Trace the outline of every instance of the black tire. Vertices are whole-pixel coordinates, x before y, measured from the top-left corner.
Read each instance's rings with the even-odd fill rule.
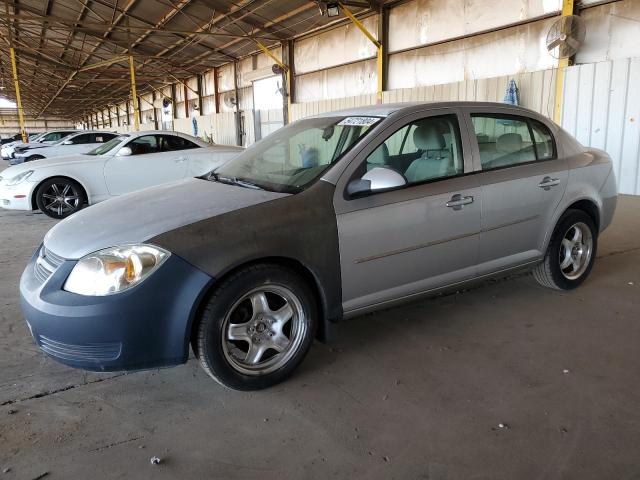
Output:
[[[76,182],[70,179],[62,177],[54,177],[43,182],[37,189],[35,195],[36,203],[39,209],[46,215],[52,218],[57,219],[65,218],[81,209],[84,205],[86,201],[86,194],[81,186]],[[66,199],[65,201],[55,200],[56,197]]]
[[[25,164],[27,162],[43,159],[46,157],[39,155],[33,155],[31,156],[30,156],[24,160]]]
[[[543,262],[536,266],[533,271],[534,277],[542,286],[560,290],[571,290],[582,284],[589,274],[593,266],[597,250],[598,231],[592,219],[588,214],[581,210],[570,209],[565,212],[559,220],[555,228],[545,255]],[[578,225],[586,227],[590,234],[591,245],[588,259],[584,260],[583,265],[573,273],[567,271],[572,269],[571,264],[563,270],[562,265],[562,260],[567,258],[566,255],[570,250],[563,245],[563,239]],[[587,249],[583,243],[583,250]]]
[[[257,264],[243,269],[231,275],[213,292],[204,307],[194,331],[192,347],[204,370],[217,382],[229,388],[239,390],[258,390],[270,387],[286,379],[296,368],[306,355],[315,337],[318,316],[316,300],[306,280],[294,271],[275,264]],[[285,326],[289,325],[289,349],[279,353],[269,349],[267,345],[284,334],[282,325],[274,337],[274,319],[262,321],[261,315],[257,320],[252,300],[262,289],[267,290],[269,312],[275,314],[280,311],[277,307],[278,295],[272,295],[269,289],[283,289],[295,297],[293,311],[300,310],[300,314],[293,314]],[[264,344],[257,346],[268,349],[259,356],[255,365],[243,365],[249,357],[249,350],[261,342],[261,337]],[[249,336],[247,340],[229,340],[230,325],[247,326],[244,335]],[[244,371],[243,368],[255,368],[255,371]],[[246,359],[235,358],[246,354]],[[272,370],[266,369],[270,361]],[[241,320],[239,324],[230,320]],[[299,325],[294,332],[293,325]]]

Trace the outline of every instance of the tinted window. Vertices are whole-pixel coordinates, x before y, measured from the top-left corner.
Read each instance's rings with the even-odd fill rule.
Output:
[[[472,117],[476,138],[478,143],[482,167],[486,170],[535,161],[536,155],[534,146],[527,120],[523,117],[495,115],[474,115]]]
[[[458,121],[455,115],[445,115],[418,120],[404,126],[393,134],[375,150],[370,154],[366,161],[366,170],[378,167],[391,168],[403,174],[409,183],[416,183],[448,177],[463,173],[464,166]]]
[[[68,140],[74,145],[78,145],[85,144],[94,143],[94,134],[81,134],[83,135],[78,135]]]
[[[139,137],[131,141],[127,145],[132,151],[132,155],[138,155],[152,153],[156,153],[160,151],[159,146],[157,140],[157,136],[151,135],[147,135],[145,136]]]
[[[539,160],[551,159],[556,157],[555,148],[555,144],[553,140],[553,137],[550,131],[545,125],[540,122],[535,120],[530,120],[533,136],[535,143],[537,155]]]
[[[199,148],[199,146],[192,142],[188,140],[181,137],[169,135],[164,135],[162,137],[166,143],[166,150],[173,151],[191,149],[195,148]],[[163,152],[165,149],[163,147]]]
[[[58,141],[74,132],[52,132],[45,135],[42,140],[45,141]]]

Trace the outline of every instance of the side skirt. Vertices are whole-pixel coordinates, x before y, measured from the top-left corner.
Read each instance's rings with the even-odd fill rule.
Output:
[[[344,312],[343,319],[351,318],[371,312],[389,308],[425,298],[431,297],[444,292],[475,284],[491,278],[504,277],[516,273],[529,270],[536,265],[540,263],[543,259],[538,259],[533,261],[486,274],[466,280],[408,295],[395,299],[377,303]]]

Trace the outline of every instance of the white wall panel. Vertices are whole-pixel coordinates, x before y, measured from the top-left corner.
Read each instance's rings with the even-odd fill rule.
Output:
[[[298,102],[304,102],[323,99],[341,98],[377,92],[376,60],[369,60],[298,76],[296,76],[296,94]]]
[[[580,16],[585,20],[586,30],[585,42],[576,55],[576,63],[589,63],[624,58],[640,57],[640,0],[624,0],[591,8],[581,11]]]
[[[563,99],[562,126],[585,145],[604,149],[612,158],[620,193],[640,195],[640,88],[640,58],[631,58],[593,64],[579,65],[568,68],[565,80],[565,93]]]
[[[295,72],[299,74],[311,72],[326,68],[372,57],[376,55],[376,48],[355,25],[350,23],[345,25],[311,37],[301,39],[294,43],[294,52]],[[377,14],[361,20],[363,24],[375,38],[377,34]]]
[[[547,19],[525,25],[442,44],[417,49],[391,55],[389,61],[389,89],[406,88],[423,85],[441,84],[472,79],[486,78],[548,69],[555,66],[556,60],[548,54],[545,45],[545,37],[554,19]]]
[[[561,10],[561,0],[413,0],[390,10],[389,25],[389,52],[415,47],[487,30],[533,18]]]

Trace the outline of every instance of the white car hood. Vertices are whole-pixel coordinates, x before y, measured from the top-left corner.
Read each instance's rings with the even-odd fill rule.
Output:
[[[158,235],[192,223],[246,207],[288,196],[287,194],[234,186],[195,178],[191,178],[146,189],[111,199],[82,210],[57,224],[46,235],[44,240],[45,246],[57,255],[69,259],[78,259],[98,250],[118,245],[144,242]]]
[[[106,156],[74,155],[68,155],[42,159],[24,163],[9,167],[0,173],[3,178],[10,178],[28,170],[33,170],[37,173],[40,168],[57,167],[66,165],[71,163],[75,163],[83,161],[90,162],[100,159],[104,160]]]

